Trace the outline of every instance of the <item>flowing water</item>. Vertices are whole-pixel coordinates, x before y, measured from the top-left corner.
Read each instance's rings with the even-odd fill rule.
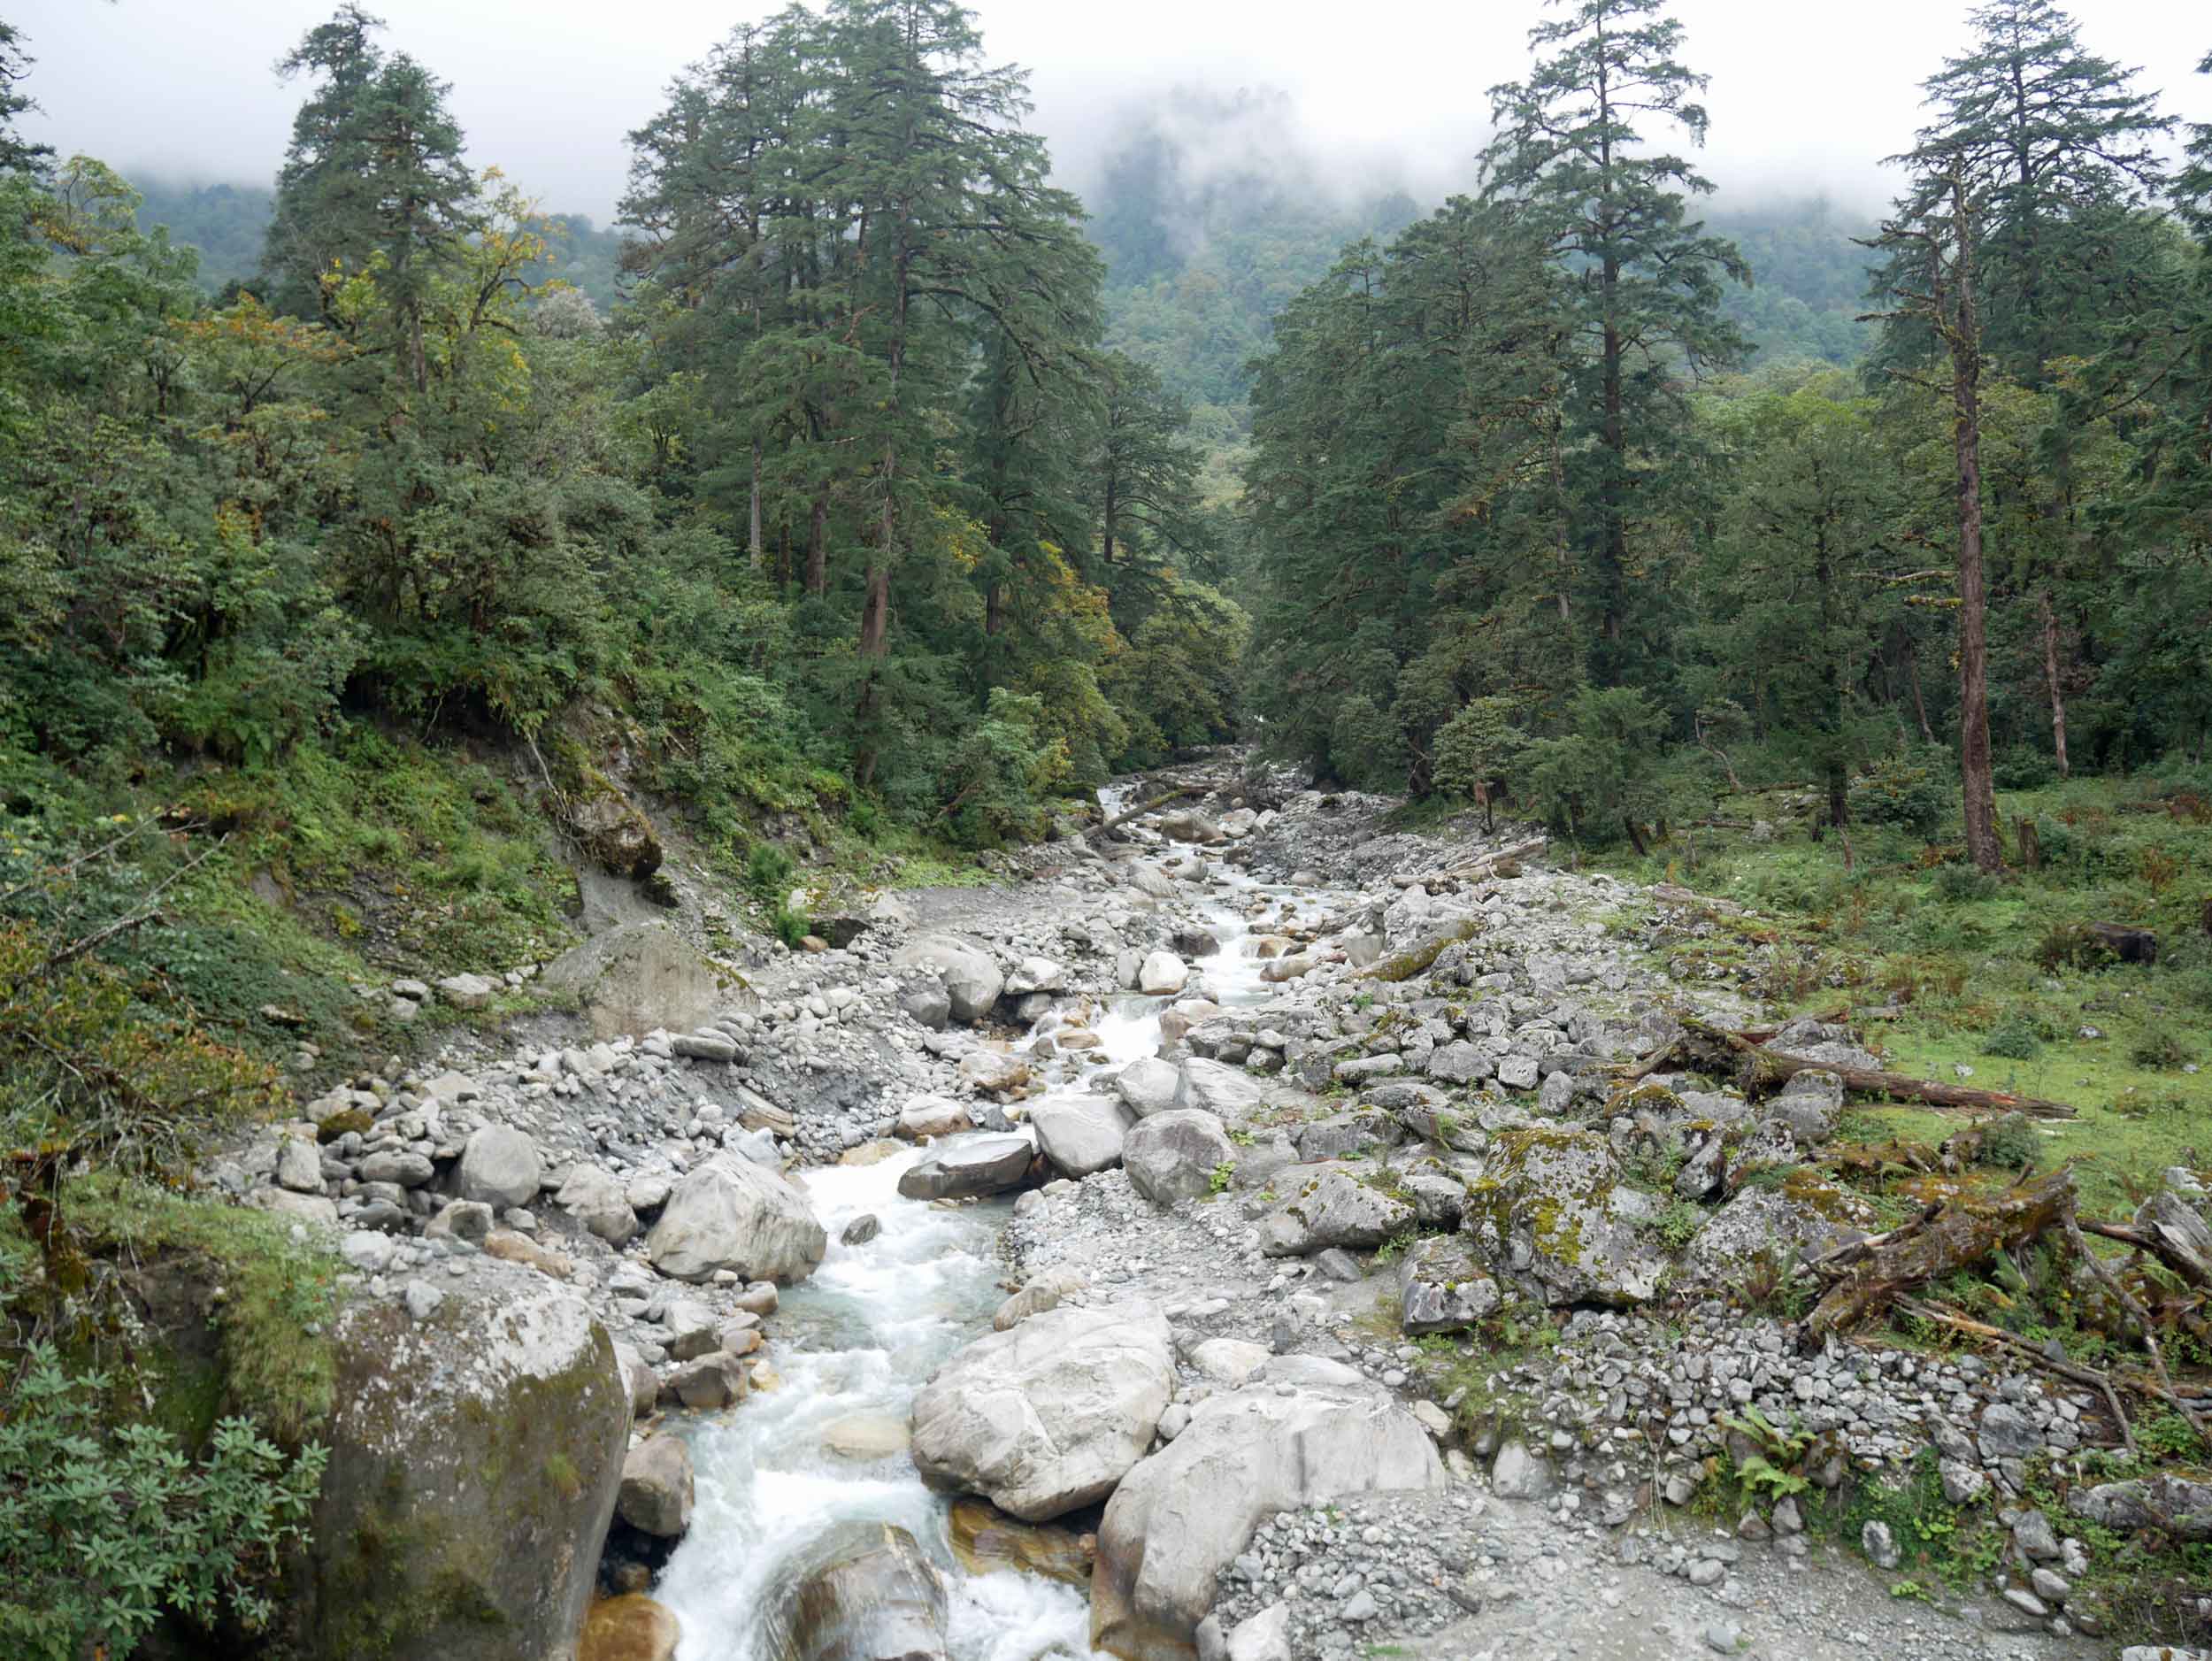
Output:
[[[1077,1588],[1011,1572],[970,1575],[953,1558],[945,1500],[921,1483],[903,1447],[870,1458],[833,1450],[907,1423],[912,1398],[937,1366],[962,1345],[986,1333],[1002,1294],[995,1238],[1011,1211],[1006,1201],[949,1210],[904,1198],[895,1191],[899,1175],[926,1155],[916,1149],[872,1165],[810,1169],[801,1179],[830,1242],[821,1268],[786,1295],[772,1326],[780,1388],[754,1395],[729,1415],[684,1422],[696,1474],[697,1502],[691,1528],[654,1593],[681,1621],[678,1661],[770,1661],[777,1649],[765,1616],[804,1551],[841,1523],[881,1520],[905,1527],[944,1573],[949,1593],[949,1645],[955,1661],[1033,1661],[1047,1655],[1088,1656],[1087,1602]],[[1263,998],[1262,962],[1244,950],[1254,924],[1277,920],[1286,904],[1310,905],[1313,894],[1261,886],[1229,872],[1206,918],[1222,949],[1199,964],[1207,994],[1225,1006]],[[1120,996],[1093,1022],[1102,1043],[1056,1091],[1075,1092],[1158,1048],[1164,997]],[[840,1239],[847,1223],[872,1212],[881,1233],[856,1247]],[[1120,811],[1120,792],[1108,792],[1107,813]]]

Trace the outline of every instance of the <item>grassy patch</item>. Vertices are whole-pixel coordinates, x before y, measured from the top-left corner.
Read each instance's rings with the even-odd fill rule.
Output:
[[[185,1257],[208,1279],[211,1321],[218,1334],[224,1411],[250,1414],[281,1440],[296,1442],[311,1433],[331,1411],[336,1369],[327,1327],[336,1311],[338,1258],[314,1242],[293,1239],[296,1219],[97,1176],[75,1183],[64,1192],[64,1214],[91,1251],[119,1263],[150,1264]]]

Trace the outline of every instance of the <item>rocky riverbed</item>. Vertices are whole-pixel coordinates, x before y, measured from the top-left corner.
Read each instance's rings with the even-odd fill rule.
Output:
[[[2093,1393],[1964,1356],[1801,1341],[1747,1288],[1875,1225],[1855,1196],[1799,1169],[1835,1132],[1842,1081],[1816,1070],[1761,1103],[1712,1080],[1659,1074],[1623,1094],[1617,1070],[1696,1019],[1741,1026],[1760,1011],[1732,985],[1673,979],[1652,943],[1714,926],[1694,897],[1555,868],[1525,832],[1386,833],[1381,800],[1302,791],[1218,762],[1176,775],[1189,794],[1109,834],[1028,850],[995,888],[879,896],[855,904],[841,945],[729,965],[634,922],[543,973],[573,989],[574,1017],[537,1016],[525,1042],[456,1043],[435,1066],[350,1080],[209,1173],[242,1198],[334,1232],[359,1320],[387,1333],[486,1334],[481,1368],[503,1365],[504,1312],[549,1297],[583,1323],[633,1426],[620,1488],[579,1480],[568,1505],[576,1582],[600,1559],[604,1589],[658,1592],[649,1643],[684,1657],[949,1655],[1004,1661],[1100,1647],[1134,1661],[1202,1657],[2110,1655],[2072,1528],[2154,1513],[2212,1535],[2212,1488],[2099,1481],[2081,1460],[2115,1434]],[[1898,1542],[1878,1519],[1839,1539],[1808,1524],[1873,1487],[1916,1481],[2004,1526],[2006,1547],[1967,1587],[1897,1586]],[[515,1621],[517,1655],[562,1652],[575,1600],[522,1593],[487,1570],[478,1590]],[[1775,1042],[1839,1067],[1872,1064],[1852,1031],[1802,1022]],[[1793,1482],[1724,1506],[1715,1472],[1787,1451]],[[400,1511],[433,1518],[453,1495],[428,1480]],[[365,996],[473,996],[409,983]]]

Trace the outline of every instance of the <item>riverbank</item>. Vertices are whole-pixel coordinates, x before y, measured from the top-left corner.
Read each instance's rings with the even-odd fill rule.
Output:
[[[902,1529],[925,1563],[862,1552],[960,1661],[1012,1661],[1099,1641],[1142,1657],[1230,1644],[1241,1655],[1647,1653],[1653,1644],[1786,1656],[2100,1654],[2147,1611],[2107,1597],[2115,1576],[2186,1559],[2146,1551],[2108,1403],[2029,1366],[1901,1343],[1803,1342],[1789,1264],[1902,1220],[1893,1200],[1832,1175],[1844,1091],[1817,1077],[1759,1100],[1684,1071],[1622,1092],[1617,1072],[1695,1023],[1740,1029],[1763,1014],[1747,988],[1676,976],[1659,937],[1703,917],[1694,896],[1549,868],[1523,833],[1388,832],[1385,800],[1294,792],[1216,765],[1178,776],[1194,792],[1106,839],[1041,846],[1002,886],[880,896],[841,948],[773,957],[693,1023],[587,1043],[540,1026],[519,1048],[449,1050],[442,1073],[357,1083],[299,1131],[255,1145],[219,1173],[257,1202],[338,1221],[356,1297],[464,1328],[526,1279],[555,1280],[604,1328],[637,1423],[629,1464],[672,1439],[686,1449],[680,1546],[640,1542],[649,1494],[626,1495],[611,1578],[634,1589],[656,1569],[687,1658],[773,1653],[793,1596],[858,1526]],[[1114,1421],[1122,1430],[1055,1489],[1021,1440],[983,1450],[956,1396],[910,1450],[906,1420],[933,1373],[1044,1315],[1077,1350],[1137,1318],[1148,1336],[1072,1379],[1000,1352],[989,1424]],[[1068,1529],[1023,1549],[1064,1565],[1094,1540],[1094,1596],[963,1557],[939,1488],[980,1491]],[[1844,1067],[1871,1061],[1855,1031],[1813,1024],[1786,1040]],[[1174,1530],[1197,1496],[1234,1525],[1199,1541]],[[2185,1483],[2147,1496],[2191,1516],[2212,1491]],[[1294,1480],[1268,1462],[1284,1436],[1310,1450]],[[714,1198],[703,1230],[686,1196]]]

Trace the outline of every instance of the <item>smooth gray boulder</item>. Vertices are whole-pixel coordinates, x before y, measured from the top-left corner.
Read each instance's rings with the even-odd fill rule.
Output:
[[[542,1185],[542,1165],[534,1143],[525,1134],[503,1125],[488,1125],[472,1133],[465,1144],[457,1172],[457,1197],[490,1205],[496,1211],[529,1205]]]
[[[1131,1063],[1114,1077],[1115,1090],[1135,1114],[1144,1118],[1174,1107],[1180,1075],[1176,1065],[1154,1057],[1144,1057]]]
[[[1305,1256],[1333,1247],[1368,1251],[1416,1226],[1417,1213],[1409,1201],[1363,1181],[1344,1166],[1295,1166],[1278,1173],[1272,1182],[1277,1193],[1287,1196],[1260,1224],[1262,1251],[1270,1257]]]
[[[1162,1450],[1143,1460],[1124,1478],[1105,1507],[1092,1585],[1092,1644],[1131,1661],[1190,1661],[1196,1628],[1215,1601],[1218,1573],[1247,1548],[1259,1522],[1269,1515],[1368,1492],[1443,1488],[1448,1479],[1435,1447],[1417,1419],[1392,1397],[1365,1386],[1291,1386],[1288,1392],[1251,1388],[1216,1394],[1194,1406],[1189,1422]]]
[[[937,976],[945,990],[952,1017],[971,1024],[987,1017],[1004,989],[1004,976],[988,953],[975,942],[949,934],[932,934],[917,939],[899,950],[893,957],[894,967],[923,969]]]
[[[1028,1136],[1018,1134],[978,1134],[945,1139],[931,1157],[909,1168],[898,1178],[897,1191],[905,1197],[924,1200],[980,1196],[1010,1191],[1026,1183],[1036,1149]]]
[[[1174,1109],[1143,1119],[1126,1134],[1122,1149],[1123,1164],[1137,1193],[1157,1204],[1171,1205],[1212,1192],[1214,1173],[1225,1166],[1233,1167],[1237,1150],[1218,1117],[1197,1109]]]
[[[1172,952],[1155,950],[1143,959],[1139,970],[1138,990],[1148,996],[1165,996],[1179,993],[1187,982],[1189,972],[1187,965]]]
[[[588,1232],[614,1247],[620,1248],[637,1234],[640,1225],[623,1181],[603,1169],[580,1162],[569,1169],[555,1197],[556,1203],[575,1218]]]
[[[1266,1084],[1240,1069],[1205,1057],[1191,1057],[1180,1062],[1174,1106],[1200,1109],[1232,1121],[1239,1120],[1265,1103],[1269,1093]]]
[[[1134,1114],[1115,1097],[1096,1096],[1068,1098],[1047,1098],[1033,1103],[1029,1115],[1041,1152],[1059,1173],[1078,1180],[1120,1164],[1126,1134],[1137,1121]]]
[[[680,1280],[703,1281],[726,1268],[747,1280],[764,1280],[787,1284],[806,1277],[820,1264],[826,1249],[826,1234],[798,1192],[780,1175],[748,1159],[722,1157],[700,1166],[676,1182],[647,1241],[649,1260],[664,1274]]]
[[[1163,1315],[1148,1305],[1048,1309],[973,1342],[941,1366],[914,1401],[912,1443],[915,1465],[932,1485],[984,1495],[1002,1511],[1027,1521],[1041,1522],[1104,1498],[1145,1454],[1174,1389],[1175,1370],[1169,1327]]]
[[[625,1034],[641,1036],[659,1028],[679,1033],[708,1026],[716,1016],[735,1010],[757,1010],[758,1000],[736,970],[709,959],[664,923],[645,921],[627,923],[591,938],[547,965],[541,982],[550,989],[572,993],[595,1035],[603,1040]]]

